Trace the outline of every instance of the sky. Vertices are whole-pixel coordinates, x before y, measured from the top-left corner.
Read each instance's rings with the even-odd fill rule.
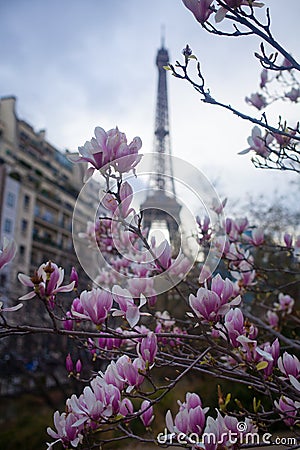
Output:
[[[129,141],[138,134],[143,140],[143,152],[152,152],[157,82],[156,54],[161,42],[161,26],[165,27],[165,42],[172,62],[182,58],[181,51],[188,43],[199,60],[209,89],[213,97],[259,118],[261,114],[245,103],[244,98],[257,90],[261,69],[253,53],[259,50],[259,40],[254,37],[232,38],[216,37],[205,32],[179,0],[1,0],[0,5],[0,96],[16,95],[18,116],[31,124],[35,130],[46,129],[47,140],[59,149],[74,151],[92,137],[95,126],[102,126],[105,130],[117,126],[127,134]],[[173,154],[196,166],[215,184],[220,197],[229,196],[236,205],[241,198],[262,193],[272,196],[275,191],[287,190],[290,180],[298,180],[297,175],[256,169],[251,164],[249,155],[241,156],[236,154],[248,146],[247,140],[252,128],[250,124],[217,107],[203,104],[198,94],[186,81],[176,79],[168,73],[169,116]],[[271,9],[273,35],[297,58],[299,49],[298,21],[300,10],[299,0],[285,0],[284,5],[276,0],[265,1]],[[275,103],[270,109],[269,118],[276,123],[278,114],[283,112],[294,125],[298,118],[297,105],[290,109],[285,103],[282,110]]]

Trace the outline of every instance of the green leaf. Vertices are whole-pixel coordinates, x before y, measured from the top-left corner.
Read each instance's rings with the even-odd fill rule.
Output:
[[[264,368],[268,367],[268,362],[266,361],[262,361],[260,362],[256,365],[256,369],[259,371],[260,370],[266,369]]]
[[[164,66],[162,67],[166,70],[171,70],[170,66]]]
[[[255,413],[257,413],[259,409],[261,404],[261,400],[257,401],[256,397],[254,397],[253,400],[253,409]]]
[[[226,407],[229,403],[231,399],[231,393],[229,393],[226,395],[225,401],[225,405]]]

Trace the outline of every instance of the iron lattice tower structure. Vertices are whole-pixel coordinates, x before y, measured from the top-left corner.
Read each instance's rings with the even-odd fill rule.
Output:
[[[144,225],[150,230],[152,223],[165,223],[168,229],[171,242],[177,247],[178,241],[178,230],[180,223],[180,215],[181,205],[177,202],[176,197],[172,163],[169,126],[167,84],[167,71],[163,68],[169,64],[169,56],[163,42],[161,47],[158,51],[156,59],[156,65],[158,69],[158,84],[155,121],[154,141],[153,168],[150,178],[148,195],[141,207],[143,214]]]

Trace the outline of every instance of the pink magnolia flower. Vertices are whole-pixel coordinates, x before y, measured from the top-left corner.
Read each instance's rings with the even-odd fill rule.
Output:
[[[297,409],[298,411],[300,407],[300,403],[294,401],[290,398],[286,396],[282,395],[279,400],[278,402],[274,400],[274,404],[279,411],[280,411],[280,415],[283,419],[284,423],[288,426],[292,426],[295,424],[297,413]]]
[[[75,282],[74,287],[75,288],[79,287],[78,286],[78,282],[79,280],[78,278],[78,274],[75,268],[76,267],[72,267],[71,273],[70,276],[70,282]]]
[[[132,212],[134,212],[134,209],[129,207],[131,203],[133,196],[133,190],[130,184],[126,181],[127,182],[123,182],[120,189],[120,194],[119,192],[121,202],[120,204],[120,208],[122,217],[126,217]]]
[[[14,257],[16,253],[17,248],[15,243],[12,239],[12,241],[8,241],[8,239],[4,238],[3,248],[2,251],[0,249],[0,269],[1,269],[11,261]]]
[[[153,409],[150,402],[148,400],[144,400],[141,405],[141,409],[142,413],[140,416],[141,420],[142,421],[144,426],[147,428],[150,426],[154,418]]]
[[[268,359],[264,359],[268,361],[268,365],[264,370],[265,376],[267,377],[271,375],[275,366],[276,366],[280,353],[280,346],[278,338],[274,340],[272,344],[268,343],[265,343],[262,348],[264,349],[262,350],[268,353],[272,356],[272,360]]]
[[[152,332],[150,332],[147,337],[141,339],[141,341],[138,345],[138,352],[142,358],[145,362],[151,365],[155,361],[155,357],[158,349],[157,346],[157,339],[156,335]]]
[[[196,221],[199,227],[200,236],[199,237],[198,241],[200,245],[202,245],[209,241],[211,237],[212,231],[210,227],[210,219],[209,217],[205,215],[203,220],[202,222],[199,216],[196,217]]]
[[[107,384],[111,384],[117,387],[120,391],[124,389],[125,385],[125,381],[124,377],[121,376],[118,370],[116,362],[112,361],[107,367],[104,374],[102,374],[104,380]]]
[[[106,193],[102,199],[101,203],[106,209],[110,211],[114,214],[117,211],[118,207],[118,202],[115,196],[111,193]]]
[[[196,221],[199,226],[200,229],[203,234],[207,233],[209,229],[210,222],[210,218],[206,215],[205,215],[203,220],[202,222],[199,216],[196,217]]]
[[[69,159],[74,162],[88,162],[92,166],[88,168],[85,175],[85,181],[91,177],[95,169],[100,170],[110,162],[117,172],[123,173],[127,172],[134,168],[138,163],[142,156],[137,154],[142,145],[141,139],[136,136],[128,146],[126,136],[124,133],[120,132],[118,128],[112,129],[106,132],[100,127],[95,127],[95,137],[85,143],[83,147],[78,147],[79,155],[70,155]]]
[[[247,1],[243,0],[224,0],[224,2],[228,7],[233,8],[237,8],[244,4],[250,4]]]
[[[235,309],[230,309],[225,316],[224,326],[233,347],[237,347],[240,345],[237,339],[239,336],[244,334],[244,317],[242,311],[238,308],[233,308]]]
[[[109,312],[112,308],[113,300],[111,293],[107,291],[103,290],[99,288],[94,288],[90,291],[84,290],[80,295],[80,303],[84,313],[80,313],[74,310],[73,311],[73,316],[81,318],[91,320],[95,325],[99,325],[103,323],[107,317]]]
[[[236,271],[232,271],[230,272],[233,277],[237,280],[240,286],[250,286],[254,284],[255,284],[256,271],[254,270],[253,269],[252,265],[248,263],[249,262],[243,260],[239,263]]]
[[[116,386],[112,384],[107,384],[105,380],[101,377],[97,376],[91,381],[91,385],[92,393],[94,394],[96,401],[100,402],[99,407],[102,403],[102,408],[104,407],[103,411],[103,415],[106,416],[117,414],[119,412],[121,396],[120,390]]]
[[[78,377],[78,374],[79,376],[82,370],[82,363],[80,359],[78,359],[75,365],[75,371]]]
[[[291,62],[290,62],[288,58],[284,57],[283,62],[282,60],[281,66],[288,69],[289,70],[293,68],[293,66]]]
[[[253,93],[255,94],[251,94],[250,97],[246,97],[245,99],[247,103],[253,106],[259,110],[264,109],[268,104],[266,99],[263,95],[258,93]]]
[[[185,402],[182,403],[178,401],[180,407],[178,412],[175,417],[174,422],[170,411],[167,412],[166,417],[166,425],[170,432],[189,434],[190,433],[195,433],[200,434],[204,428],[206,419],[205,415],[210,408],[202,408],[202,403],[200,398],[197,394],[187,392]]]
[[[118,303],[120,310],[114,310],[112,316],[118,316],[125,317],[131,328],[133,328],[139,322],[140,316],[144,313],[140,313],[140,309],[146,302],[146,298],[141,294],[140,298],[140,302],[139,306],[136,305],[132,296],[130,292],[126,289],[124,289],[117,285],[114,285],[112,291],[114,300]]]
[[[164,329],[168,330],[175,324],[175,320],[171,318],[169,312],[167,311],[162,311],[164,312],[157,311],[155,315],[155,316],[157,319],[157,324],[161,324],[163,328]]]
[[[293,102],[297,103],[299,99],[300,95],[300,88],[297,88],[293,87],[289,92],[285,94],[285,98],[286,97]]]
[[[201,405],[198,405],[193,408],[189,408],[188,410],[189,424],[189,431],[192,433],[201,433],[204,427],[206,418],[205,416],[206,408],[204,410]]]
[[[121,186],[119,194],[120,199],[120,203],[117,201],[116,196],[110,193],[106,193],[103,198],[102,201],[103,206],[114,214],[119,215],[123,218],[126,218],[131,212],[135,212],[133,208],[129,208],[131,203],[133,195],[133,190],[128,182],[124,182]]]
[[[226,197],[223,201],[219,201],[221,200],[217,198],[213,198],[212,203],[211,209],[217,214],[219,215],[222,214],[223,211],[227,203],[227,199]]]
[[[249,223],[247,218],[240,218],[233,221],[233,225],[236,230],[239,234],[242,234],[247,228]]]
[[[281,148],[284,148],[288,146],[291,142],[296,133],[296,131],[294,128],[293,130],[289,128],[285,128],[281,131],[283,131],[288,134],[286,135],[284,135],[280,133],[272,133],[277,142]]]
[[[79,297],[77,297],[73,300],[71,308],[71,315],[79,317],[80,315],[84,315],[84,310]]]
[[[287,314],[291,314],[292,311],[294,306],[295,302],[293,298],[287,294],[279,293],[278,298],[278,302],[276,302],[275,301],[274,306],[278,311],[282,311]]]
[[[121,378],[128,386],[127,392],[130,392],[134,387],[138,387],[144,380],[144,376],[139,372],[144,370],[145,366],[143,361],[138,358],[133,361],[126,355],[122,355],[116,362],[116,366],[117,372]]]
[[[180,408],[186,408],[189,410],[193,408],[195,408],[199,406],[202,407],[202,403],[201,399],[198,394],[194,393],[187,392],[186,394],[186,398],[184,403],[180,405]]]
[[[253,422],[252,420],[246,417],[243,421],[244,424],[243,431],[241,431],[239,426],[240,420],[236,417],[225,415],[223,419],[223,426],[225,426],[227,431],[226,436],[226,438],[224,435],[224,438],[223,443],[228,446],[225,448],[230,448],[232,443],[232,441],[230,438],[230,432],[239,434],[239,438],[242,442],[243,440],[243,436],[249,436],[250,432],[252,434],[257,433],[257,427]],[[234,434],[232,435],[235,436]]]
[[[172,249],[170,245],[167,240],[165,240],[156,248],[154,248],[154,252],[157,259],[155,262],[157,267],[158,271],[166,270],[171,266],[172,262],[171,255],[172,257]]]
[[[230,218],[226,218],[225,221],[225,231],[227,235],[229,235],[233,227],[233,220]]]
[[[204,24],[204,22],[208,20],[209,17],[213,11],[210,7],[213,2],[213,0],[182,0],[184,4],[193,14],[196,19],[199,23]]]
[[[73,325],[74,319],[73,321],[72,315],[70,311],[68,311],[67,310],[65,319],[63,321],[63,325],[64,329],[68,331],[72,331],[73,329]]]
[[[264,240],[264,230],[260,228],[256,228],[251,231],[251,235],[249,239],[249,242],[255,246],[259,246],[263,244]]]
[[[219,444],[226,444],[223,442],[226,438],[228,430],[223,419],[218,410],[216,419],[210,416],[208,416],[205,427],[203,435],[203,443],[205,447],[205,450],[216,450]],[[215,439],[211,439],[210,435],[215,437]]]
[[[228,302],[233,293],[233,286],[229,279],[223,280],[217,276],[212,283],[211,290],[203,287],[199,288],[196,295],[190,294],[189,299],[189,304],[197,316],[198,317],[207,321],[217,322],[221,316],[223,316],[229,311],[230,307],[237,306],[241,301],[241,297],[239,296]]]
[[[64,277],[64,269],[60,268],[55,264],[50,261],[46,263],[42,264],[36,272],[34,276],[30,277],[22,273],[19,273],[18,276],[19,281],[25,286],[33,288],[33,290],[24,296],[20,297],[21,300],[25,300],[30,299],[38,295],[48,301],[51,307],[53,307],[56,296],[59,293],[66,292],[70,292],[74,289],[75,281],[73,281],[67,285],[63,286],[62,285]]]
[[[226,258],[234,262],[236,265],[243,261],[247,260],[249,255],[249,252],[245,251],[245,249],[239,244],[235,242],[233,242],[228,246],[226,243],[224,250],[224,254]]]
[[[241,344],[240,348],[244,355],[247,361],[252,362],[259,362],[260,359],[261,361],[261,356],[271,357],[264,352],[259,349],[257,353],[257,341],[248,337],[243,334],[236,338],[236,341],[240,344]]]
[[[70,373],[72,373],[74,368],[73,361],[71,357],[70,353],[69,353],[66,358],[65,365],[66,363],[66,370]]]
[[[221,306],[221,301],[219,296],[214,292],[208,290],[208,289],[202,287],[197,290],[197,295],[190,294],[189,299],[189,303],[191,307],[197,316],[198,317],[207,321],[211,321],[216,322],[219,320],[219,310]]]
[[[273,138],[274,137],[270,134],[266,134],[266,136],[262,137],[261,131],[259,127],[255,126],[252,130],[252,132],[251,137],[248,137],[248,143],[250,147],[238,153],[241,154],[245,154],[252,150],[256,152],[259,156],[266,158],[270,155],[270,150],[268,147],[271,142],[272,142]]]
[[[293,243],[293,239],[292,235],[286,232],[284,235],[284,242],[287,248],[291,248]]]
[[[227,277],[224,281],[219,273],[212,279],[211,284],[211,290],[217,294],[220,297],[221,301],[221,305],[222,305],[228,302],[228,301],[232,296],[234,292],[234,289],[233,284]]]
[[[296,378],[298,378],[300,374],[300,362],[298,358],[294,355],[292,355],[286,352],[284,352],[283,356],[280,356],[278,360],[278,367],[281,372],[288,378],[289,376],[290,375]]]
[[[261,79],[260,83],[260,87],[261,89],[265,87],[268,81],[268,70],[264,68],[261,73],[260,77]]]
[[[142,146],[142,142],[139,137],[135,137],[132,142],[128,145],[120,145],[116,152],[116,158],[112,162],[113,167],[120,173],[125,173],[130,171],[134,169],[141,159],[143,155],[138,155],[138,152]]]
[[[126,397],[121,401],[120,406],[119,412],[122,416],[126,417],[128,415],[133,413],[134,409],[132,402]]]
[[[143,382],[144,380],[144,376],[143,374],[145,373],[146,369],[145,363],[143,359],[139,357],[140,358],[135,358],[133,361],[133,365],[137,371],[136,386],[140,386]]]
[[[276,329],[277,328],[279,323],[279,318],[275,311],[268,310],[266,316],[267,316],[267,320],[269,324],[271,327]]]
[[[234,9],[238,8],[242,6],[261,7],[265,4],[256,1],[244,0],[224,0],[224,4],[225,2],[229,9],[230,8]],[[215,16],[215,20],[217,24],[218,23],[222,21],[225,17],[227,12],[228,12],[228,9],[224,7],[220,7],[222,8],[219,8]]]
[[[70,412],[72,412],[78,416],[78,421],[75,423],[79,425],[89,424],[93,428],[93,424],[99,422],[103,416],[108,416],[112,415],[112,405],[106,403],[105,398],[105,393],[103,389],[93,389],[89,386],[86,386],[83,391],[79,398],[74,394],[67,401],[67,407]],[[98,381],[95,378],[91,383],[96,384],[94,383]]]
[[[174,421],[175,429],[177,432],[184,433],[186,436],[189,432],[189,414],[188,410],[184,409],[181,409],[176,415]]]
[[[48,427],[46,432],[53,438],[57,440],[50,444],[48,442],[48,450],[51,450],[53,445],[57,442],[61,442],[64,447],[68,448],[70,444],[76,448],[81,441],[83,437],[80,433],[80,428],[74,425],[77,421],[78,418],[75,414],[71,413],[66,414],[65,412],[60,415],[57,410],[54,414],[54,424],[56,431],[52,430],[52,428]]]

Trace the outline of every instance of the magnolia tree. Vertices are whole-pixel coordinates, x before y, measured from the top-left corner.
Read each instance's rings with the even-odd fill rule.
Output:
[[[207,215],[195,217],[197,232],[194,238],[199,252],[193,261],[183,247],[176,255],[168,241],[157,243],[143,227],[143,215],[133,207],[135,190],[127,175],[137,172],[143,158],[140,152],[142,144],[138,137],[128,144],[125,134],[116,129],[106,131],[97,126],[93,139],[80,148],[78,156],[73,157],[74,163],[89,162],[85,182],[97,170],[103,178],[106,188],[100,193],[101,211],[81,235],[91,249],[91,263],[84,267],[86,271],[95,266],[93,255],[97,255],[99,266],[91,289],[78,291],[78,274],[74,270],[66,281],[64,271],[52,261],[45,262],[32,274],[19,274],[19,281],[28,288],[28,293],[20,298],[20,302],[41,303],[48,317],[48,323],[22,324],[22,303],[6,308],[1,304],[1,336],[41,333],[68,336],[75,350],[77,346],[85,349],[91,362],[102,361],[102,371],[90,370],[74,357],[75,351],[65,355],[68,374],[86,384],[80,395],[70,395],[63,411],[54,412],[54,425],[48,428],[49,439],[48,448],[83,449],[99,448],[106,443],[113,445],[128,439],[165,446],[173,445],[196,449],[217,450],[282,443],[298,449],[297,426],[300,422],[300,362],[297,356],[300,346],[297,334],[300,324],[300,317],[296,310],[297,289],[293,298],[289,291],[300,281],[299,266],[300,238],[286,232],[278,242],[248,221],[246,217],[235,219],[226,214],[225,201],[220,201],[215,194],[206,200]],[[256,56],[262,66],[260,91],[245,99],[260,111],[279,98],[297,103],[300,93],[295,74],[300,65],[272,36],[270,13],[266,9],[266,21],[262,22],[256,18],[256,9],[264,6],[259,2],[247,0],[182,0],[208,33],[227,36],[258,35],[263,42]],[[167,67],[176,77],[185,79],[196,88],[204,102],[224,108],[255,124],[245,152],[254,152],[253,162],[256,166],[299,171],[299,125],[286,123],[281,117],[276,125],[270,125],[265,112],[257,120],[215,99],[206,89],[200,64],[188,46],[183,51],[184,61]],[[190,375],[204,375],[216,380],[217,409],[203,403],[200,391],[177,392],[176,385]],[[165,405],[173,390],[178,396],[178,406],[164,409],[164,423],[155,423],[161,401]],[[14,243],[5,243],[0,259],[0,269],[15,256]],[[247,391],[246,400],[233,399],[230,392],[231,383],[238,384]],[[176,308],[161,309],[162,301],[167,295],[176,302]],[[290,437],[274,435],[274,427],[291,431]],[[198,80],[194,81],[189,72],[190,64],[196,64]],[[271,87],[276,82],[282,89],[282,94],[272,94]]]

